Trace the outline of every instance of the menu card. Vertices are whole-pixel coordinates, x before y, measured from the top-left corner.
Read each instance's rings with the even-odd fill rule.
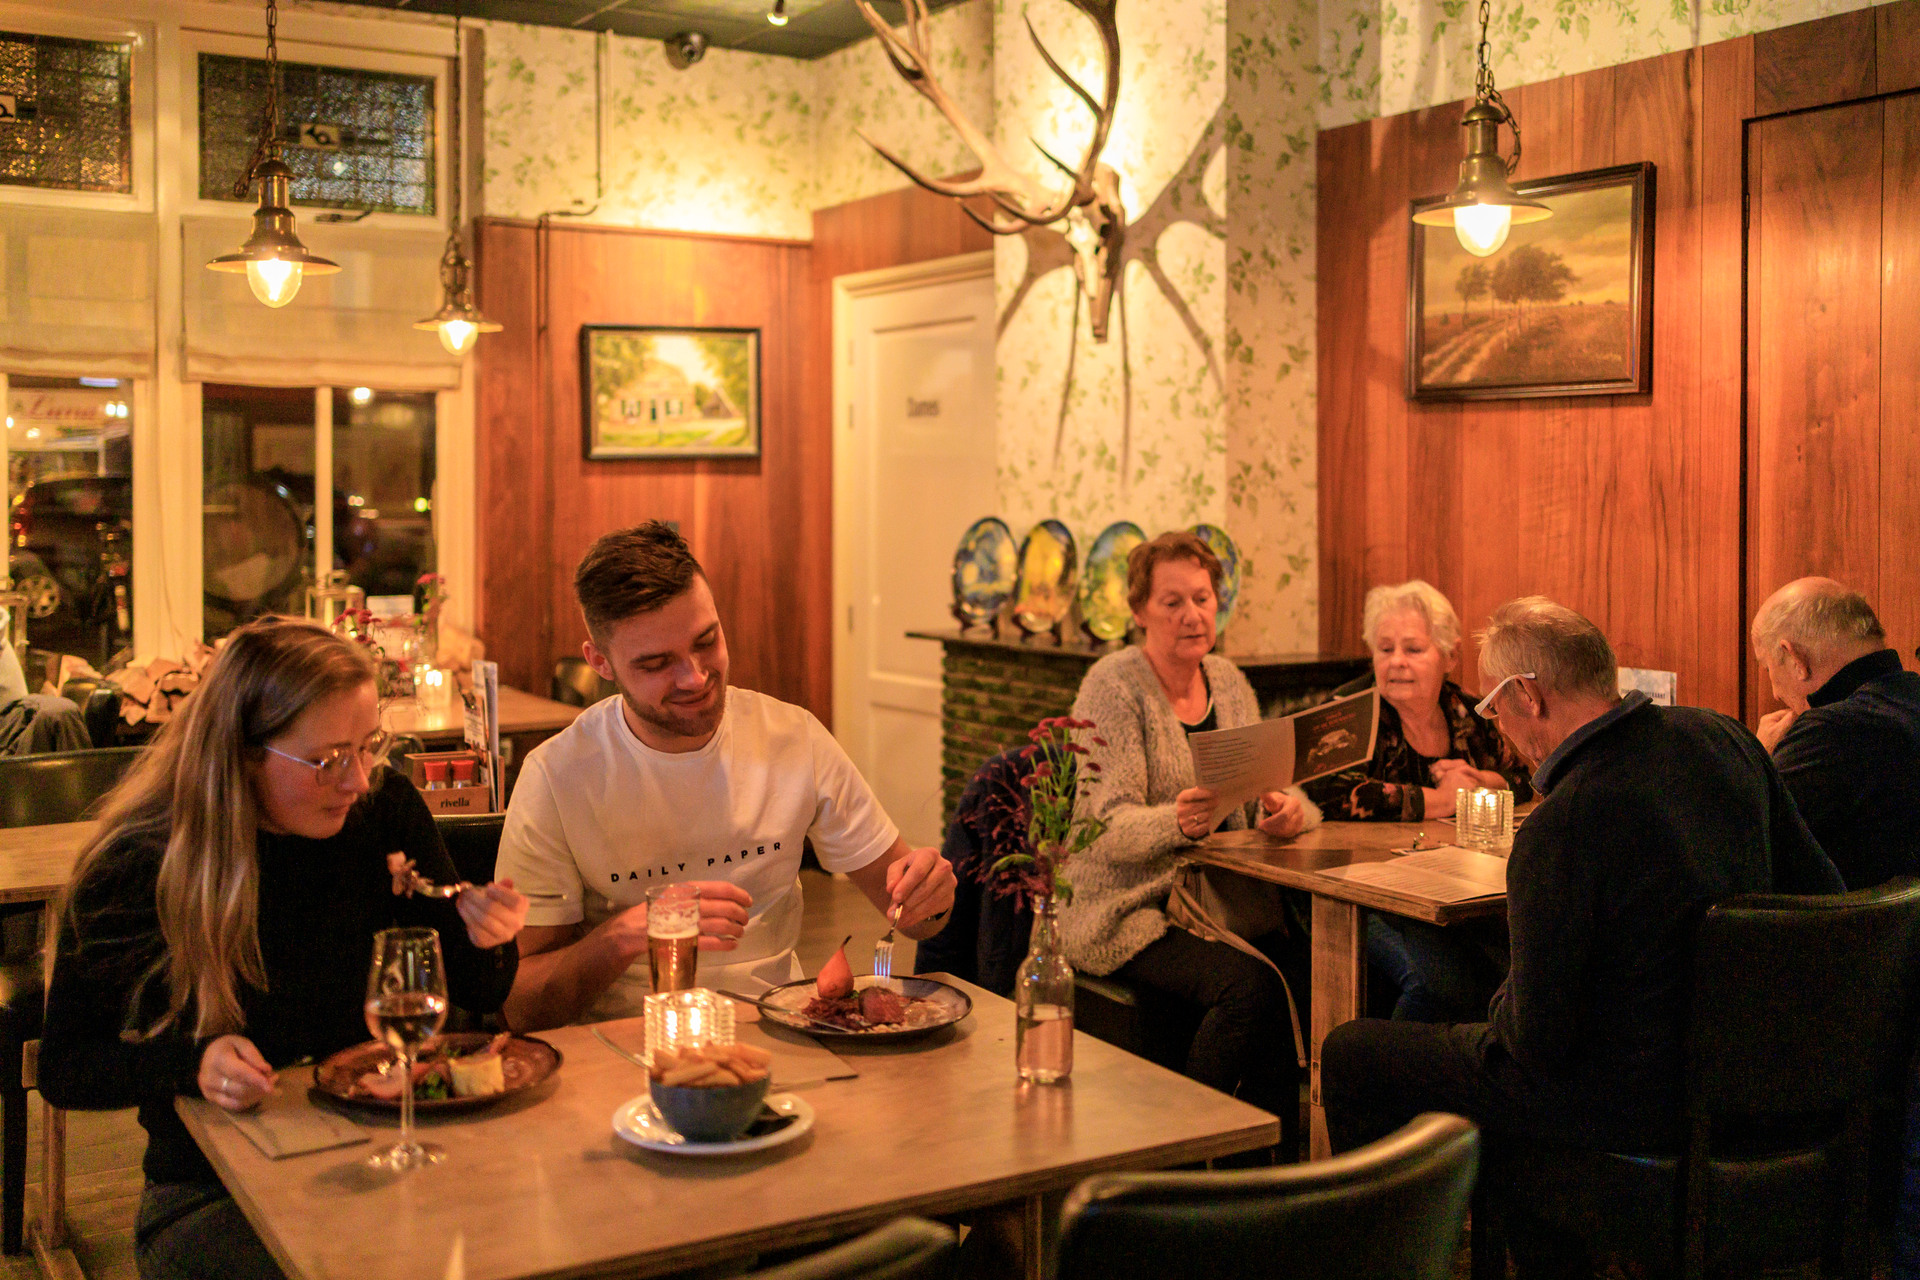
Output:
[[[1197,785],[1215,791],[1220,813],[1267,793],[1365,763],[1374,753],[1379,719],[1377,690],[1370,689],[1296,714],[1239,728],[1196,733],[1189,737]]]
[[[1360,863],[1325,869],[1322,874],[1445,903],[1456,903],[1506,894],[1506,860],[1449,844],[1384,861]]]

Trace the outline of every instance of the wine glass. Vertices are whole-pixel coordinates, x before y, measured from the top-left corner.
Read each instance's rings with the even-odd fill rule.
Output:
[[[412,1065],[419,1046],[439,1032],[447,1016],[448,1000],[443,961],[438,933],[431,928],[393,928],[375,934],[365,1007],[366,1022],[373,1035],[393,1049],[402,1081],[400,1092],[400,1138],[396,1145],[369,1158],[368,1164],[397,1171],[437,1163],[445,1157],[442,1148],[413,1141]]]

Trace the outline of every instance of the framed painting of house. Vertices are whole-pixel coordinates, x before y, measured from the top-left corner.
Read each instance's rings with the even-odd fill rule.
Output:
[[[753,458],[760,454],[759,329],[640,326],[583,326],[580,336],[584,447],[589,460],[644,458]]]

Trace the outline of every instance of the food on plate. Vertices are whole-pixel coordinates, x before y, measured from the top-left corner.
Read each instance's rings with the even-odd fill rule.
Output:
[[[853,991],[853,975],[845,954],[846,941],[822,967],[816,979],[816,991],[821,998],[836,999],[851,995]]]
[[[508,1087],[507,1064],[502,1052],[513,1035],[503,1031],[486,1044],[462,1052],[437,1037],[422,1044],[411,1069],[414,1101],[430,1101],[504,1093]],[[399,1098],[402,1081],[397,1062],[389,1059],[376,1070],[365,1072],[355,1081],[349,1096],[392,1101]]]
[[[754,1083],[766,1078],[770,1072],[771,1054],[750,1044],[694,1046],[678,1050],[664,1049],[655,1051],[651,1061],[650,1074],[652,1081],[670,1087],[720,1087]]]
[[[941,1019],[941,1010],[934,1002],[905,995],[887,986],[876,985],[837,996],[827,996],[817,980],[815,997],[799,1012],[806,1018],[856,1032],[932,1025]]]

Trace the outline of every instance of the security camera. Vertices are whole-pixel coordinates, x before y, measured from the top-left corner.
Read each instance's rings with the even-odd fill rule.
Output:
[[[687,69],[702,59],[707,49],[708,37],[700,31],[685,31],[672,36],[664,42],[667,57],[671,65],[678,69]]]

